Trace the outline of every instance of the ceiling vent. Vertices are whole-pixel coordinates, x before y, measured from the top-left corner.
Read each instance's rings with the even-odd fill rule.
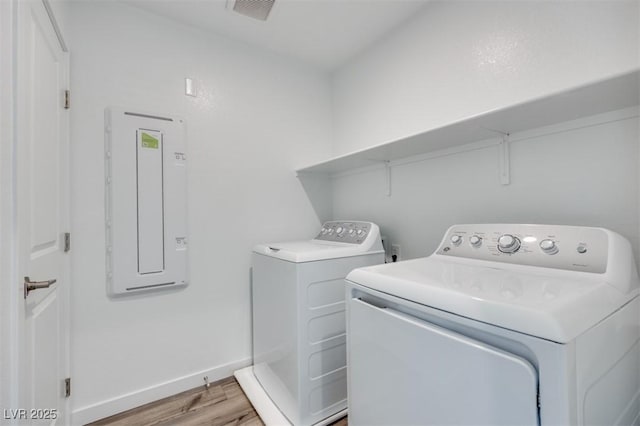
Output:
[[[226,4],[229,6],[237,13],[259,20],[266,21],[274,4],[275,0],[231,0]]]

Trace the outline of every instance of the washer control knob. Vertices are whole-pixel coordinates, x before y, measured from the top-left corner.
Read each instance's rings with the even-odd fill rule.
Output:
[[[357,233],[358,237],[359,236],[363,234],[363,230],[362,229],[358,229],[356,233]]]
[[[498,250],[504,253],[514,253],[518,251],[520,247],[520,240],[516,237],[509,234],[505,234],[498,238]]]
[[[471,245],[472,246],[476,248],[480,247],[482,244],[482,238],[476,235],[474,235],[469,238],[469,242]]]
[[[549,239],[545,239],[541,241],[539,245],[541,250],[545,253],[551,255],[557,254],[559,250],[554,240]]]
[[[587,247],[583,245],[579,245],[576,250],[579,254],[583,254],[587,252]]]
[[[462,237],[459,235],[454,235],[452,236],[451,237],[451,242],[454,246],[458,246],[460,245],[462,241]]]
[[[341,226],[338,226],[336,229],[336,234],[341,235],[343,234],[344,230],[345,229]]]
[[[321,231],[321,234],[324,235],[328,233],[328,229],[325,227],[323,227]]]
[[[354,229],[349,229],[348,233],[351,235],[353,235],[355,233]]]

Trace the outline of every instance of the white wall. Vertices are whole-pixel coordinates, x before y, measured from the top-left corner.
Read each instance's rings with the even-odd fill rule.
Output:
[[[491,1],[463,2],[432,2],[423,13],[336,72],[333,77],[334,133],[334,154],[339,155],[417,133],[492,109],[502,107],[640,67],[639,16],[638,1],[569,1],[565,2]],[[610,227],[630,239],[639,260],[638,118],[607,122],[638,113],[633,109],[512,135],[511,158],[511,185],[501,186],[498,174],[498,152],[496,147],[437,157],[392,168],[392,197],[385,197],[384,172],[380,168],[333,179],[333,209],[335,218],[352,218],[377,221],[392,242],[399,243],[404,258],[427,256],[434,250],[448,226],[457,223],[505,222],[575,224]]]
[[[334,153],[341,154],[407,136],[473,115],[639,67],[639,14],[637,1],[608,1],[435,1],[426,6],[423,12],[398,30],[351,61],[333,76],[333,87],[335,132]]]
[[[206,373],[212,381],[231,374],[233,369],[248,364],[251,355],[249,278],[250,250],[254,243],[312,236],[320,222],[293,171],[297,165],[325,159],[330,153],[330,93],[326,77],[304,66],[229,40],[208,35],[115,2],[73,2],[71,10],[72,49],[71,64],[72,96],[72,246],[73,258],[72,365],[74,423],[80,423],[201,384]],[[190,286],[182,291],[166,292],[116,300],[106,297],[104,267],[103,110],[111,104],[145,111],[182,115],[186,120],[188,133]],[[198,80],[199,98],[184,96],[184,78],[188,76]]]
[[[499,175],[499,156],[497,146],[433,158],[397,166],[392,169],[392,196],[385,196],[384,170],[380,168],[337,177],[333,181],[334,217],[372,220],[378,224],[391,243],[400,244],[403,259],[427,256],[434,251],[448,227],[457,223],[545,223],[607,227],[622,234],[632,242],[636,256],[640,261],[638,239],[638,157],[639,123],[637,108],[606,114],[512,135],[511,152],[511,185],[501,185]]]

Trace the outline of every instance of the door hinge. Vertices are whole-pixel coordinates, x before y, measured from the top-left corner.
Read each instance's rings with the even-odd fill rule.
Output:
[[[71,380],[70,378],[66,378],[65,381],[65,397],[70,397],[71,393]]]
[[[70,233],[68,232],[64,234],[64,251],[65,253],[70,251]]]
[[[64,107],[65,109],[69,109],[70,107],[70,90],[65,90],[64,95]]]

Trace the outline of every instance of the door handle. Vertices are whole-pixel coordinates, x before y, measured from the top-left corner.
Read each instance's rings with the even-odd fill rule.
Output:
[[[56,279],[52,279],[44,281],[31,281],[27,275],[24,279],[24,298],[26,299],[30,291],[47,288],[58,281]]]

